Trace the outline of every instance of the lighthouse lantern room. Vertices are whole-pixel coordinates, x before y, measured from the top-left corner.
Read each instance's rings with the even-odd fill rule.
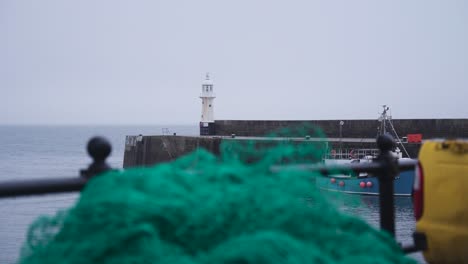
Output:
[[[200,135],[215,135],[215,130],[214,113],[213,115],[214,110],[214,106],[213,102],[215,97],[213,90],[213,83],[208,73],[207,73],[205,79],[202,84],[202,92],[200,96],[202,100],[202,108],[200,126]]]

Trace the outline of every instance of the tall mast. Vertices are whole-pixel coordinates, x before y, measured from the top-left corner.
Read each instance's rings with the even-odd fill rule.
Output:
[[[380,117],[379,116],[379,121],[381,121],[381,128],[380,130],[381,134],[385,134],[387,131],[386,127],[388,122],[388,124],[390,129],[390,133],[393,133],[393,135],[396,139],[398,145],[399,144],[402,148],[407,157],[410,157],[407,151],[397,133],[393,125],[393,123],[391,119],[391,116],[388,115],[387,112],[389,109],[390,108],[386,105],[383,105],[383,111]]]
[[[387,114],[388,109],[389,111],[389,107],[387,105],[383,105],[383,111],[381,115],[381,121],[382,123],[381,128],[381,132],[382,134],[386,134],[386,125],[387,127],[386,121],[388,117]]]

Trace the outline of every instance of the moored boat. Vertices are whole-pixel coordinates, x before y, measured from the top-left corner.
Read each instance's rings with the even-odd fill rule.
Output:
[[[357,175],[348,175],[342,174],[318,177],[316,180],[317,187],[324,190],[341,192],[353,194],[372,195],[379,195],[379,184],[377,176],[364,173]],[[363,163],[370,162],[378,156],[378,150],[374,149],[360,149],[344,150],[340,149],[338,150],[331,150],[329,154],[324,159],[325,165],[338,164]],[[403,154],[397,146],[394,150],[395,155],[398,159],[410,159],[406,150],[394,128],[391,120],[391,116],[386,113],[390,109],[384,105],[384,109],[379,118],[381,125],[379,128],[379,134],[383,134],[389,131],[396,140],[397,143],[400,143],[406,157],[403,158]],[[415,170],[401,172],[394,180],[394,195],[399,196],[411,196],[415,173]]]
[[[379,185],[378,178],[370,175],[361,176],[339,175],[332,175],[328,177],[325,176],[317,177],[316,182],[317,187],[324,190],[342,192],[351,194],[372,195],[379,195]],[[394,179],[394,196],[411,196],[412,192],[412,184],[413,186],[415,171],[406,171],[401,173]]]

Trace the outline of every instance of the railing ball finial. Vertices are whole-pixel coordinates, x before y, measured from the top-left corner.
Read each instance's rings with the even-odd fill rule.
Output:
[[[377,141],[377,145],[382,154],[390,151],[392,151],[395,146],[395,142],[394,138],[390,135],[389,134],[386,134],[378,136]]]
[[[87,169],[81,171],[81,176],[86,178],[90,178],[97,174],[104,172],[111,169],[111,168],[106,162],[107,157],[111,154],[111,146],[110,142],[106,139],[102,137],[93,137],[88,141],[87,148],[88,154],[92,157],[93,161]]]
[[[93,137],[88,141],[87,148],[88,154],[92,157],[95,162],[103,161],[110,155],[111,151],[111,146],[110,142],[106,139],[102,137]]]

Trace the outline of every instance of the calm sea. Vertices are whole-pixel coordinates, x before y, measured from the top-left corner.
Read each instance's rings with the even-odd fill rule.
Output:
[[[76,177],[81,169],[86,168],[91,161],[86,152],[85,147],[89,138],[96,135],[105,136],[112,144],[113,149],[108,161],[113,168],[122,168],[125,138],[126,135],[158,135],[164,132],[175,133],[179,135],[198,135],[198,124],[193,125],[165,126],[0,126],[0,181],[18,179],[27,179],[49,177]],[[13,263],[17,260],[21,246],[27,234],[28,225],[40,215],[51,215],[59,209],[71,207],[76,200],[79,194],[61,194],[20,198],[0,199],[0,263]],[[409,242],[415,225],[410,198],[396,198],[397,239],[402,242]],[[344,205],[343,211],[362,217],[372,225],[378,227],[378,199],[374,197],[363,197],[363,205]],[[421,254],[411,255],[420,262],[423,262]]]

